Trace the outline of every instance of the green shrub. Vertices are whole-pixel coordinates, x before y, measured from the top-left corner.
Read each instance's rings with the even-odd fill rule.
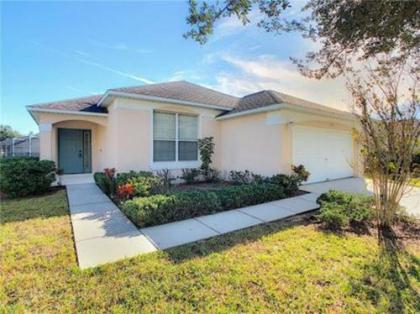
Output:
[[[318,219],[325,224],[328,229],[339,230],[348,225],[350,220],[346,213],[345,205],[334,203],[325,203],[321,208],[320,212],[317,216]]]
[[[413,154],[412,160],[411,167],[410,165],[411,176],[415,178],[419,178],[420,176],[420,150]]]
[[[94,178],[96,183],[101,189],[104,193],[112,197],[116,197],[116,193],[118,188],[125,185],[130,184],[134,185],[135,191],[135,196],[148,196],[152,194],[159,193],[163,190],[162,185],[161,179],[155,176],[151,172],[143,171],[132,171],[126,172],[116,173],[115,169],[111,168],[107,168],[102,172],[98,172],[94,174]]]
[[[128,172],[123,172],[117,173],[116,178],[116,184],[119,185],[129,183],[130,180],[134,178],[145,177],[153,177],[153,173],[152,172],[144,171],[137,171],[139,172],[134,171],[130,171]]]
[[[205,137],[203,138],[198,140],[198,145],[200,153],[200,158],[202,163],[200,167],[201,172],[206,182],[213,182],[214,178],[214,171],[216,171],[209,166],[212,164],[212,157],[214,153],[214,149],[215,145],[213,141],[213,137]]]
[[[324,193],[318,197],[317,202],[320,205],[324,205],[322,204],[327,203],[348,204],[351,200],[353,195],[349,193],[341,191],[335,190],[331,190],[326,193]]]
[[[168,192],[169,191],[172,184],[172,181],[176,179],[172,176],[170,169],[164,169],[162,170],[161,170],[156,173],[156,176],[160,178],[162,182],[163,186],[164,192]]]
[[[353,194],[335,190],[331,190],[328,192],[323,194],[317,199],[317,203],[320,204],[320,214],[316,216],[320,221],[326,223],[327,227],[330,227],[334,229],[341,228],[351,223],[365,223],[371,221],[374,215],[373,204],[373,197],[357,194]],[[342,218],[346,216],[346,219]]]
[[[56,172],[56,167],[54,162],[49,160],[39,160],[35,158],[21,157],[15,157],[17,158],[0,159],[0,185],[1,191],[11,197],[15,197],[39,194],[46,192],[54,181]]]
[[[200,174],[200,170],[194,168],[190,169],[184,168],[186,169],[182,169],[182,173],[181,178],[188,184],[192,184],[198,181],[197,180],[197,179]]]
[[[248,170],[244,170],[246,171],[230,171],[229,174],[229,181],[230,181],[234,184],[238,185],[243,184],[260,183],[264,183],[267,179],[261,175],[252,173]]]
[[[95,182],[104,193],[108,195],[110,194],[110,190],[108,185],[107,183],[107,179],[104,173],[102,172],[97,172],[95,173],[94,174],[94,178]]]
[[[373,206],[374,202],[372,197],[358,194],[353,195],[351,200],[347,206],[347,213],[351,223],[363,223],[371,221],[374,217],[374,211]]]
[[[294,195],[299,189],[299,184],[300,180],[295,176],[291,175],[279,174],[277,174],[268,179],[268,182],[278,185],[283,187],[284,191],[287,195]]]
[[[284,189],[280,186],[267,183],[262,184],[246,184],[235,186],[228,187],[215,191],[219,199],[222,206],[225,210],[258,204],[260,203],[272,201],[286,197],[285,196]]]
[[[186,219],[202,215],[213,213],[221,210],[221,206],[214,192],[194,191],[189,192],[181,192],[168,195],[157,195],[141,198],[137,198],[127,201],[122,204],[122,210],[128,217],[140,227],[162,224],[174,221]]]
[[[209,168],[205,174],[203,174],[206,182],[210,183],[214,183],[220,181],[220,171],[216,169],[212,168]]]
[[[134,196],[137,197],[143,197],[152,195],[165,192],[164,190],[164,186],[163,181],[162,179],[156,176],[136,176],[138,177],[133,177],[128,180],[128,183],[133,185],[134,189]]]
[[[309,178],[310,174],[305,168],[303,165],[297,165],[299,166],[292,165],[291,168],[294,174],[292,175],[296,176],[297,180],[299,180],[299,185],[304,182]]]
[[[168,195],[156,195],[148,197],[137,198],[127,201],[122,204],[122,210],[128,217],[140,227],[160,224],[185,219],[240,207],[252,205],[279,199],[285,196],[282,188],[273,184],[248,184],[250,185],[233,186],[211,192],[207,191],[195,191],[179,192]]]
[[[104,172],[98,172],[94,173],[94,178],[95,182],[104,193],[110,196],[112,196],[117,193],[116,192],[116,188],[117,188],[115,181],[115,169],[113,168],[106,168]]]

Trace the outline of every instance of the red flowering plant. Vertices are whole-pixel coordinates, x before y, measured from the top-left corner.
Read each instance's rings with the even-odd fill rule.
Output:
[[[135,189],[133,185],[133,184],[128,183],[126,184],[122,184],[117,187],[117,191],[116,195],[118,200],[120,201],[124,201],[130,199],[134,196]]]

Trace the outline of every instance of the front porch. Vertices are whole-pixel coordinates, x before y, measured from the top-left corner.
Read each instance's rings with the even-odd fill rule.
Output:
[[[55,162],[60,175],[58,180],[60,184],[64,185],[76,183],[93,183],[93,173],[104,168],[104,164],[106,148],[107,117],[103,116],[66,115],[50,113],[44,113],[40,118],[39,129],[40,127],[40,158],[52,160]]]
[[[67,174],[59,175],[58,178],[58,183],[61,185],[66,186],[76,184],[82,184],[95,183],[93,175],[93,173],[85,173],[81,174]]]

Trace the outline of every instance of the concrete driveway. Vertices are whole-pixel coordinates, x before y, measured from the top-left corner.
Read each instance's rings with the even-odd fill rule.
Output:
[[[302,190],[318,194],[324,193],[332,189],[339,190],[352,193],[372,194],[372,184],[370,180],[362,178],[350,178],[346,179],[343,179],[326,182],[310,184],[305,185],[301,187]],[[409,187],[406,191],[404,196],[402,199],[400,204],[406,208],[407,212],[420,218],[420,188],[413,187]]]

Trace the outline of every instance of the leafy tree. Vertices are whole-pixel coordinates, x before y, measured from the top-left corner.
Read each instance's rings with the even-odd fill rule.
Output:
[[[12,129],[12,127],[8,125],[0,125],[0,141],[1,141],[8,138],[18,137],[22,135],[17,131]]]
[[[300,31],[304,37],[309,38],[321,44],[321,48],[317,51],[308,52],[304,60],[293,59],[303,74],[310,77],[320,78],[325,76],[330,77],[335,77],[353,65],[355,60],[364,60],[384,53],[395,56],[396,61],[418,55],[420,20],[420,1],[394,1],[388,0],[376,1],[364,0],[358,1],[336,0],[309,0],[303,8],[301,18],[291,19],[287,18],[287,14],[291,8],[290,0],[226,0],[214,3],[204,1],[199,3],[195,0],[189,0],[189,14],[186,22],[192,27],[184,36],[195,40],[203,45],[213,32],[216,21],[224,17],[237,17],[244,25],[250,22],[250,16],[253,11],[258,11],[261,17],[257,25],[267,31],[276,34],[291,31]]]
[[[381,229],[385,230],[391,227],[410,176],[410,167],[412,156],[420,135],[418,87],[420,22],[420,1],[393,1],[389,0],[377,1],[362,0],[358,1],[336,0],[308,0],[302,11],[302,17],[295,19],[288,19],[286,13],[292,7],[288,0],[227,0],[210,4],[191,0],[187,23],[191,25],[191,30],[184,35],[203,44],[213,32],[215,23],[219,18],[235,16],[245,24],[250,22],[249,16],[253,10],[259,11],[261,17],[257,25],[265,30],[276,34],[292,31],[298,31],[305,37],[313,40],[320,44],[319,50],[309,52],[303,60],[293,59],[304,76],[316,78],[344,76],[353,98],[355,112],[359,118],[361,127],[359,137],[365,158],[365,166],[373,179],[375,204]]]
[[[420,137],[420,124],[418,117],[420,110],[420,105],[417,86],[419,82],[419,74],[416,67],[406,63],[397,65],[386,59],[377,60],[375,68],[365,65],[363,75],[356,73],[348,74],[348,87],[353,96],[355,112],[358,114],[361,126],[358,136],[362,149],[366,171],[373,181],[375,204],[380,230],[379,235],[383,235],[383,231],[390,231],[399,210],[399,203],[407,188],[409,180],[413,174],[411,170],[413,157]],[[391,62],[392,66],[387,62]]]

